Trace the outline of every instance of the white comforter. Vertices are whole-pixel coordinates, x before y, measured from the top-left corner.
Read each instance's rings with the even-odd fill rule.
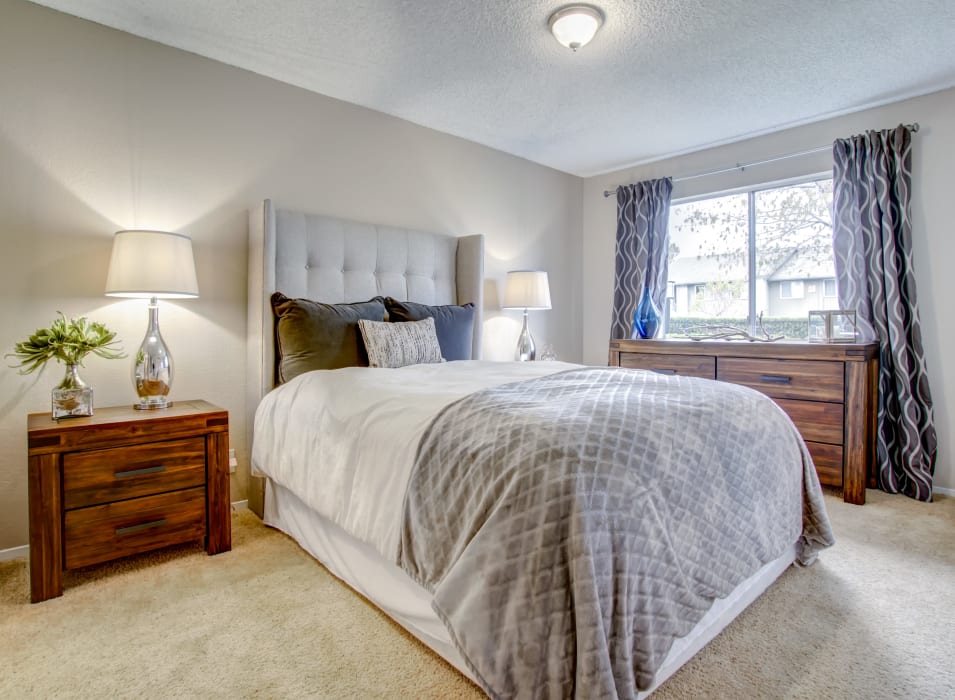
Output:
[[[253,475],[266,476],[298,495],[306,504],[359,539],[374,546],[387,560],[393,560],[398,549],[399,525],[405,492],[419,439],[436,414],[448,404],[481,389],[570,369],[579,366],[560,362],[527,362],[456,361],[447,363],[410,366],[398,369],[356,368],[315,371],[304,374],[268,393],[256,411],[252,457]]]

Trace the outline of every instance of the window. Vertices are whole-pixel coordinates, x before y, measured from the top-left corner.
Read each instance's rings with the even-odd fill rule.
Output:
[[[679,336],[689,325],[731,325],[757,334],[758,317],[762,314],[762,325],[769,334],[793,338],[806,338],[808,310],[821,307],[820,290],[824,297],[835,296],[831,225],[832,180],[823,179],[674,204],[670,212],[669,278],[674,292],[670,301],[668,334]]]
[[[779,295],[780,299],[802,299],[805,295],[802,281],[781,281],[779,284]]]

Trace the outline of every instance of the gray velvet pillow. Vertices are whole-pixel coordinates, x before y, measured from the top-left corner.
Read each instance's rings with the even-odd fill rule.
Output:
[[[368,366],[368,358],[356,322],[361,319],[383,321],[385,313],[383,299],[379,296],[365,302],[343,304],[327,304],[304,299],[291,299],[276,291],[270,299],[274,315],[277,359],[277,381],[283,383],[305,372],[320,369],[334,369],[353,366]]]
[[[399,301],[387,296],[384,301],[390,322],[401,322],[416,321],[431,317],[435,319],[435,327],[442,355],[446,361],[459,360],[470,360],[472,356],[472,347],[474,312],[474,304],[433,306],[407,301]]]

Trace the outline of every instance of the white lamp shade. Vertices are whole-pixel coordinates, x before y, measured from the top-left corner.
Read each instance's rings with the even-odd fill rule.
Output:
[[[145,298],[198,298],[198,286],[191,240],[188,236],[174,233],[140,230],[124,230],[116,233],[114,238],[105,292],[106,296]]]
[[[547,271],[512,271],[507,273],[504,297],[503,309],[532,309],[543,310],[551,308],[551,302]]]
[[[564,8],[559,10],[552,15],[549,21],[550,28],[556,40],[564,46],[575,50],[585,45],[591,41],[602,23],[604,17],[596,8],[585,5],[578,5]]]

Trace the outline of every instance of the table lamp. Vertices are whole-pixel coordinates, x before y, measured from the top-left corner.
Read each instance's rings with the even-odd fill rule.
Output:
[[[519,361],[536,360],[536,346],[528,328],[528,310],[546,310],[551,308],[551,303],[547,271],[530,271],[508,271],[505,286],[503,309],[523,309],[523,326],[519,337],[515,354],[515,359]]]
[[[188,236],[176,233],[142,230],[125,230],[115,233],[105,292],[105,296],[149,299],[149,323],[146,335],[134,359],[133,380],[139,399],[136,409],[163,409],[171,405],[167,398],[173,380],[173,366],[172,357],[160,334],[158,319],[158,298],[198,298],[198,287],[191,240]]]

